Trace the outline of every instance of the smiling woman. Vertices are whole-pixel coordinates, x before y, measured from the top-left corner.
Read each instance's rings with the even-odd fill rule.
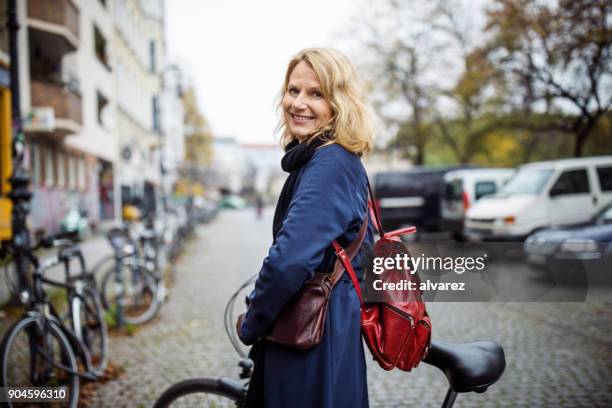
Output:
[[[372,241],[372,230],[367,227],[367,177],[360,159],[373,146],[370,110],[356,72],[349,60],[339,52],[327,47],[302,50],[289,63],[282,88],[280,128],[286,153],[281,162],[282,167],[289,175],[280,195],[273,221],[273,243],[259,273],[246,315],[238,323],[238,333],[244,344],[255,344],[251,353],[255,366],[247,397],[247,407],[302,407],[307,408],[368,407],[368,397],[365,360],[360,327],[360,304],[353,285],[337,258],[331,242],[338,240],[353,255],[352,266],[361,275],[360,240]],[[285,322],[303,319],[301,314],[292,313],[291,302],[313,277],[326,275],[331,294],[317,321],[316,336]],[[283,341],[285,337],[300,338],[308,337],[306,342]]]

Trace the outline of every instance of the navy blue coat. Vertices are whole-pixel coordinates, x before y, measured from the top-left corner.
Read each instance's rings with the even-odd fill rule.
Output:
[[[367,176],[359,158],[339,145],[334,144],[318,148],[308,164],[302,168],[295,186],[290,205],[275,244],[271,247],[260,271],[241,332],[245,340],[253,340],[265,335],[283,306],[316,271],[329,271],[335,259],[331,247],[332,240],[340,238],[346,245],[355,239],[359,228],[367,212]],[[319,345],[305,351],[290,348],[268,342],[265,355],[264,393],[267,407],[342,408],[368,407],[368,398],[364,352],[360,331],[360,310],[358,298],[346,271],[333,290],[325,323],[323,338]],[[361,273],[359,253],[352,262],[357,274]],[[365,240],[373,240],[370,226]]]

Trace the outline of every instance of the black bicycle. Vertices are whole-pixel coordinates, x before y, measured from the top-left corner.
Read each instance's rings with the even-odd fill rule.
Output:
[[[441,408],[452,408],[458,394],[470,392],[483,393],[502,376],[506,365],[504,352],[501,346],[491,341],[483,341],[461,344],[455,344],[433,340],[428,354],[423,361],[440,369],[446,376],[449,386]],[[254,282],[257,275],[254,275],[237,290],[230,298],[226,306],[224,316],[225,330],[232,345],[241,358],[238,365],[241,369],[240,380],[225,377],[215,378],[197,378],[185,380],[173,385],[164,391],[155,403],[154,408],[208,406],[233,406],[240,407],[244,405],[253,368],[253,362],[246,358],[247,354],[235,331],[234,324],[234,304],[240,293]]]
[[[161,270],[159,266],[159,239],[153,230],[145,229],[137,233],[127,226],[122,226],[110,230],[107,234],[107,238],[113,250],[113,254],[103,259],[93,268],[96,275],[101,274],[101,294],[104,308],[112,311],[116,318],[117,326],[121,327],[124,323],[137,325],[144,323],[155,317],[165,297],[165,287]]]
[[[20,297],[26,307],[23,317],[7,329],[0,344],[0,387],[65,387],[70,407],[77,407],[79,391],[79,377],[90,380],[95,380],[105,372],[108,359],[108,339],[106,323],[100,298],[93,275],[86,268],[85,261],[79,248],[70,241],[48,238],[41,241],[28,252],[29,260],[34,269],[31,279],[33,285],[28,288],[21,288]],[[55,308],[44,289],[44,285],[65,289],[68,311],[63,315]],[[34,251],[42,247],[50,248],[59,245],[58,253],[41,261],[34,255]],[[45,272],[57,266],[64,266],[65,281],[61,282],[45,276]],[[72,270],[72,263],[76,260],[80,267],[75,275]]]

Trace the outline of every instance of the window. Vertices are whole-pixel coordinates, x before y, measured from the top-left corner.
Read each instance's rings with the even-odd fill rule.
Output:
[[[159,100],[158,96],[153,96],[152,99],[152,126],[153,130],[158,131],[160,130],[159,115]]]
[[[45,151],[44,158],[44,162],[45,168],[44,175],[45,185],[49,186],[53,186],[55,177],[54,176],[54,153],[53,149],[49,146],[45,146],[44,153]]]
[[[463,184],[461,179],[455,179],[446,183],[445,186],[444,196],[447,201],[461,201],[463,192]]]
[[[475,199],[477,200],[486,195],[494,194],[496,191],[496,186],[494,182],[492,181],[483,181],[481,182],[477,182],[475,186]]]
[[[95,53],[99,61],[108,69],[110,69],[109,61],[107,51],[107,42],[98,27],[94,25],[94,43]]]
[[[108,104],[108,99],[98,91],[97,94],[97,118],[99,125],[105,128],[106,128],[105,124],[106,116],[105,108]]]
[[[43,168],[42,167],[41,146],[37,143],[32,143],[30,150],[30,167],[32,182],[34,184],[39,184],[43,182],[42,172]]]
[[[68,158],[68,188],[72,190],[76,190],[78,186],[77,185],[78,172],[77,163],[77,159],[78,158],[73,155],[69,155]]]
[[[79,165],[78,174],[78,189],[82,191],[86,190],[86,183],[87,177],[86,173],[87,169],[85,160],[82,156],[78,160],[78,167]]]
[[[566,195],[586,193],[590,193],[590,188],[586,169],[582,169],[580,170],[574,170],[566,171],[561,174],[551,190],[551,195]]]
[[[600,186],[602,191],[612,191],[612,167],[597,167],[597,172]]]
[[[155,73],[156,71],[156,44],[154,40],[150,40],[149,43],[149,69],[151,73]]]
[[[66,187],[66,156],[64,152],[58,151],[56,154],[57,177],[56,183],[58,187]]]
[[[5,29],[4,28],[5,17],[7,12],[8,0],[0,0],[0,15],[2,15],[3,27],[0,31],[0,55],[4,54],[8,56],[9,52],[9,30]]]
[[[503,187],[500,192],[503,195],[531,195],[540,193],[544,186],[550,178],[553,172],[553,169],[535,169],[527,167],[519,170]]]

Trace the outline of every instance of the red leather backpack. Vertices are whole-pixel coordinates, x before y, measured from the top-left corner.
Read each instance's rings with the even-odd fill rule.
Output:
[[[334,242],[334,246],[337,254],[350,276],[355,288],[361,304],[361,328],[364,339],[374,358],[384,370],[390,370],[397,367],[401,370],[408,371],[417,366],[428,353],[431,337],[431,323],[419,290],[410,291],[408,295],[404,293],[402,297],[387,296],[388,301],[365,304],[359,282],[351,263],[341,246]],[[374,243],[374,257],[394,257],[398,254],[402,255],[408,253],[408,249],[400,239],[401,235],[417,232],[416,228],[412,227],[385,233],[382,228],[377,208],[369,203],[381,238]],[[417,289],[420,283],[417,273],[411,273],[409,268],[396,268],[385,272],[390,277],[386,282],[390,280],[395,282],[406,281],[415,282]],[[370,195],[373,196],[370,188]]]

